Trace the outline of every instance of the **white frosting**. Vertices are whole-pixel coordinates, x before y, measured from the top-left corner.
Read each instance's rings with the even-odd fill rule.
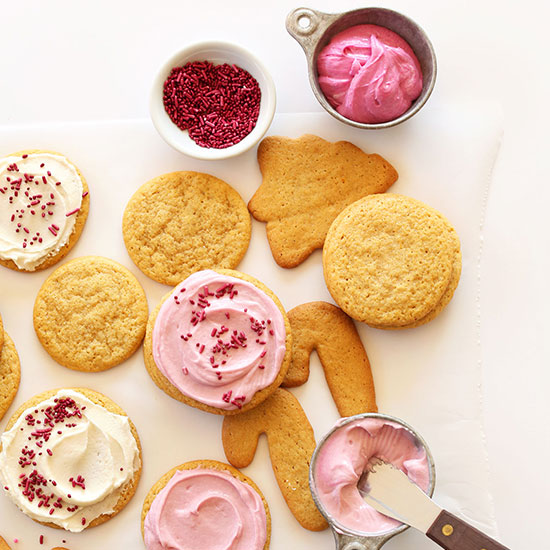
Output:
[[[33,271],[48,257],[57,253],[68,241],[74,230],[77,215],[82,203],[83,183],[75,167],[63,156],[47,153],[33,153],[23,158],[19,156],[11,156],[0,159],[0,258],[13,261],[21,270]]]
[[[60,390],[56,395],[25,411],[10,430],[1,436],[0,467],[0,481],[6,493],[23,512],[37,521],[55,524],[72,532],[82,531],[92,520],[101,515],[112,513],[120,495],[120,488],[133,477],[140,464],[139,451],[127,417],[115,414],[94,403],[81,394],[71,390]],[[60,420],[47,420],[56,417],[56,411],[64,408],[70,413],[78,411],[76,415]],[[72,399],[76,405],[63,406],[62,398]],[[28,490],[27,481],[30,477],[31,481]]]

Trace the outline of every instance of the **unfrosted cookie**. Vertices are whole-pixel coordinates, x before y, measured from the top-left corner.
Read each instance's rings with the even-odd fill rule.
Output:
[[[336,303],[353,318],[379,328],[403,328],[417,326],[432,319],[451,298],[460,275],[460,244],[454,228],[439,212],[417,200],[402,195],[386,194],[366,197],[347,207],[335,220],[329,231],[323,252],[324,275],[327,286]]]
[[[128,202],[123,217],[123,236],[129,255],[142,272],[154,280],[169,285],[175,285],[197,270],[212,268],[236,268],[248,248],[251,234],[251,220],[246,205],[237,192],[225,182],[208,174],[182,171],[166,174],[153,179],[141,186]]]
[[[79,239],[86,221],[89,209],[89,192],[87,184],[79,169],[62,154],[45,150],[27,150],[14,153],[0,160],[0,210],[3,214],[0,218],[0,265],[19,271],[34,271],[46,269],[61,260],[73,247]]]
[[[262,184],[247,205],[254,218],[267,223],[267,236],[275,262],[284,267],[294,267],[301,263],[316,249],[322,248],[329,227],[338,214],[347,206],[365,195],[385,192],[397,179],[398,173],[387,161],[377,154],[367,154],[353,144],[343,141],[332,143],[313,135],[304,135],[297,139],[271,136],[264,139],[258,149],[258,160],[262,176]]]
[[[266,400],[255,408],[242,414],[223,418],[222,437],[225,454],[230,463],[239,469],[248,466],[254,458],[259,437],[262,433],[266,434],[272,466],[278,485],[289,508],[299,523],[305,528],[312,531],[319,531],[327,528],[327,523],[315,505],[309,487],[309,468],[311,457],[316,445],[312,426],[296,397],[289,391],[279,388]]]
[[[274,293],[258,280],[246,274],[232,270],[204,270],[193,274],[168,293],[150,315],[143,347],[145,366],[156,385],[172,397],[184,403],[215,414],[232,415],[247,411],[265,400],[282,382],[290,365],[292,344],[291,329],[284,307]]]
[[[135,426],[120,407],[105,395],[90,389],[73,388],[46,391],[25,402],[12,416],[1,439],[0,452],[0,480],[6,494],[22,512],[41,524],[75,532],[104,523],[123,509],[134,494],[141,474],[141,446]],[[72,429],[81,434],[77,437],[71,436]]]
[[[288,314],[293,336],[292,361],[282,386],[291,387],[302,385],[308,380],[310,367],[309,362],[312,351],[316,350],[325,373],[326,380],[339,412],[342,417],[368,412],[377,412],[374,384],[369,360],[353,321],[341,309],[327,302],[309,302],[291,309]]]
[[[20,363],[18,353],[12,340],[7,333],[2,333],[4,344],[0,353],[0,420],[2,418],[10,406],[18,391],[20,380]]]
[[[0,351],[1,353],[3,343],[4,341],[4,332],[2,318],[0,314]]]
[[[141,516],[141,531],[147,548],[157,548],[164,542],[171,541],[170,547],[175,550],[189,548],[183,544],[172,547],[173,541],[200,540],[203,548],[221,548],[222,542],[224,548],[239,550],[268,550],[271,533],[271,518],[268,505],[258,486],[248,477],[228,464],[212,460],[197,460],[182,464],[170,470],[155,483],[145,498]],[[155,501],[161,492],[162,504]],[[211,500],[215,492],[217,501]]]
[[[46,350],[58,363],[71,369],[89,372],[102,371],[119,364],[129,357],[137,350],[144,336],[148,313],[146,296],[141,286],[133,274],[123,266],[112,260],[96,256],[85,256],[73,260],[57,268],[42,285],[35,300],[33,317],[36,334]]]
[[[457,240],[455,244],[454,258],[450,281],[442,297],[433,309],[425,316],[419,320],[408,325],[400,326],[393,326],[371,325],[377,328],[393,330],[412,328],[422,325],[432,320],[439,315],[452,298],[460,280],[462,266],[460,246],[458,240]]]

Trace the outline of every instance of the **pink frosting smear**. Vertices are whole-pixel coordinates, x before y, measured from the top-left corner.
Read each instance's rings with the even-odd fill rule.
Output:
[[[362,123],[378,123],[393,120],[406,112],[422,90],[422,74],[419,62],[411,48],[403,38],[386,28],[375,25],[366,24],[351,27],[335,35],[330,42],[319,54],[317,64],[320,87],[330,104],[344,117]]]
[[[152,335],[153,358],[157,367],[181,393],[210,406],[226,410],[240,408],[251,400],[255,393],[273,383],[279,373],[286,350],[286,330],[283,315],[273,300],[256,286],[241,279],[220,274],[210,270],[204,270],[193,274],[175,288],[158,312]]]
[[[252,487],[226,472],[210,469],[178,470],[164,488],[158,493],[149,510],[144,522],[144,539],[147,550],[263,550],[267,537],[267,523],[265,509],[260,496]]]
[[[399,424],[379,418],[366,418],[351,422],[333,432],[325,442],[319,452],[315,466],[314,477],[318,496],[325,510],[341,525],[352,531],[370,534],[385,532],[402,524],[375,510],[363,500],[357,488],[357,484],[361,475],[376,458],[392,464],[405,472],[410,479],[426,492],[429,486],[430,478],[428,462],[425,449],[417,443],[413,435]]]

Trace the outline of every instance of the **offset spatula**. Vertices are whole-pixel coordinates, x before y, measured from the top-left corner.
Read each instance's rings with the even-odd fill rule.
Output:
[[[419,487],[410,481],[405,473],[390,464],[380,461],[375,464],[370,471],[366,471],[361,477],[358,484],[358,488],[365,501],[378,511],[401,522],[409,525],[424,533],[442,547],[448,550],[510,550],[459,518],[436,505]]]

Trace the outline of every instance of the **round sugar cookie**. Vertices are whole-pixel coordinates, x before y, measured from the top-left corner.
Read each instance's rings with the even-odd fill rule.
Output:
[[[169,471],[158,480],[151,488],[144,501],[141,517],[141,527],[142,537],[145,538],[144,525],[146,517],[156,497],[178,471],[200,469],[215,470],[228,473],[239,481],[250,486],[258,495],[261,499],[265,510],[266,518],[266,526],[267,538],[262,550],[266,550],[269,548],[271,533],[271,517],[268,504],[258,486],[248,477],[235,468],[228,464],[213,460],[195,460],[177,466]]]
[[[273,301],[283,317],[285,329],[285,352],[276,377],[270,384],[255,392],[252,398],[241,406],[231,409],[221,408],[207,404],[182,393],[161,371],[157,366],[153,354],[153,333],[156,321],[161,307],[174,294],[174,289],[165,295],[159,304],[150,314],[143,346],[144,361],[147,371],[156,385],[171,397],[186,404],[211,413],[223,415],[232,415],[247,411],[255,407],[266,399],[282,384],[291,362],[292,340],[290,322],[283,306],[275,294],[261,282],[249,275],[234,270],[218,269],[213,271],[223,276],[235,277],[253,285],[265,294]],[[222,377],[225,369],[221,364],[220,370]],[[205,348],[205,355],[210,352],[210,348]],[[227,339],[229,335],[222,337]],[[225,318],[221,318],[223,323]]]
[[[63,235],[63,223],[70,218],[74,218],[74,225],[67,241],[60,247],[53,246],[32,268],[19,265],[0,251],[0,265],[17,271],[32,272],[46,269],[54,265],[67,255],[77,242],[83,230],[89,211],[90,198],[87,182],[77,166],[62,154],[54,151],[35,149],[30,149],[7,155],[0,160],[0,167],[3,160],[9,157],[20,157],[19,165],[14,169],[4,172],[0,169],[0,186],[5,192],[0,197],[0,211],[4,208],[1,198],[10,200],[10,191],[17,192],[17,197],[29,197],[25,204],[5,203],[9,216],[4,219],[13,226],[19,236],[28,239],[23,248],[23,241],[16,243],[20,253],[24,254],[43,242],[51,241],[52,246],[57,238]],[[82,187],[79,205],[67,206],[64,197],[56,196],[58,189],[63,188],[65,180],[55,170],[48,162],[52,155],[59,158],[60,162],[76,172]],[[26,172],[24,163],[33,160],[33,156],[38,161]],[[33,232],[26,228],[25,220],[32,221],[34,228]],[[20,179],[19,188],[11,186]],[[2,232],[0,221],[0,237]]]
[[[444,295],[450,285],[456,258],[458,239],[452,226],[439,212],[417,200],[401,195],[391,194],[370,195],[349,206],[336,219],[329,231],[323,252],[324,275],[328,290],[338,305],[351,317],[376,327],[395,328],[417,324],[435,309],[438,304],[445,302]]]
[[[2,334],[4,343],[0,353],[0,421],[10,406],[18,391],[20,380],[20,363],[18,354],[13,341],[8,334],[3,332]]]
[[[370,325],[376,328],[394,330],[418,327],[431,321],[440,314],[445,307],[450,301],[454,294],[459,282],[462,268],[460,245],[457,238],[457,247],[455,251],[455,258],[453,262],[453,267],[450,281],[441,299],[431,311],[425,316],[416,322],[403,326],[394,326]]]
[[[88,372],[103,371],[121,363],[136,351],[144,336],[148,313],[148,308],[145,292],[133,274],[125,267],[112,260],[96,256],[85,256],[73,260],[57,268],[44,282],[35,300],[33,316],[35,331],[41,343],[51,357],[63,366],[76,370]]]
[[[225,182],[211,175],[195,172],[183,171],[165,174],[151,180],[140,187],[127,204],[123,217],[123,235],[128,254],[141,271],[151,278],[161,283],[174,286],[194,272],[203,269],[236,268],[248,248],[251,234],[250,215],[246,205],[238,193]]]
[[[2,318],[0,314],[0,352],[1,352],[4,341],[4,332]]]
[[[135,440],[138,452],[139,464],[134,473],[132,478],[120,487],[118,499],[114,505],[111,512],[102,514],[91,521],[85,524],[85,529],[99,525],[107,521],[119,513],[128,503],[134,495],[141,475],[142,467],[142,453],[140,441],[136,428],[130,418],[128,418],[129,425],[132,435]],[[79,393],[94,403],[101,406],[111,413],[126,417],[128,416],[123,409],[108,397],[96,391],[86,388],[65,388]],[[54,396],[61,389],[53,389],[36,395],[21,405],[15,412],[10,419],[5,429],[6,432],[12,428],[24,411]],[[58,529],[64,529],[53,523],[34,520],[43,525]],[[0,443],[0,450],[3,448]]]

